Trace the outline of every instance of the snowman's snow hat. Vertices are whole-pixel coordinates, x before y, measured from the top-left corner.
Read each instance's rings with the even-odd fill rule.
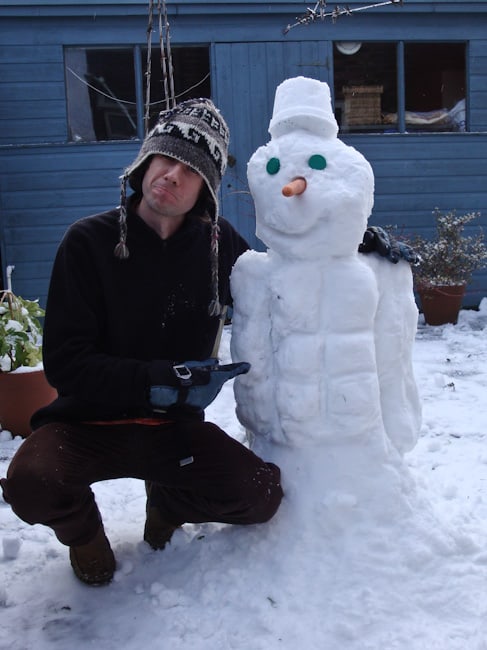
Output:
[[[281,83],[276,90],[273,113],[269,126],[269,132],[272,137],[278,137],[296,129],[303,129],[322,136],[336,137],[338,132],[338,125],[332,110],[330,90],[328,84],[313,79],[300,76],[288,79]]]

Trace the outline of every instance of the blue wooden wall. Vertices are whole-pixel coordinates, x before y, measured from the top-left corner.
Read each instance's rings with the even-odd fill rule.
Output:
[[[306,10],[305,2],[251,2],[214,0],[203,4],[182,0],[168,3],[173,43],[210,43],[213,97],[228,121],[232,133],[230,151],[237,163],[229,169],[221,186],[222,211],[255,247],[262,248],[254,236],[255,225],[252,202],[246,183],[246,163],[253,151],[266,141],[275,88],[283,79],[300,74],[331,81],[332,40],[405,40],[434,41],[455,40],[468,43],[468,104],[471,133],[348,135],[343,139],[364,153],[372,164],[376,177],[376,194],[372,223],[398,225],[401,230],[430,232],[433,209],[482,212],[482,225],[487,226],[487,1],[435,2],[405,0],[403,7],[387,7],[341,18],[334,24],[329,21],[293,29],[285,37],[281,30]],[[119,204],[119,174],[138,152],[139,142],[67,143],[67,130],[63,46],[144,45],[148,3],[107,0],[81,5],[73,0],[57,5],[39,0],[27,3],[17,1],[0,5],[0,229],[2,265],[14,264],[14,290],[27,297],[45,299],[53,256],[66,227],[78,218]],[[464,303],[473,306],[487,293],[487,271],[477,273]],[[363,2],[348,2],[359,7]]]

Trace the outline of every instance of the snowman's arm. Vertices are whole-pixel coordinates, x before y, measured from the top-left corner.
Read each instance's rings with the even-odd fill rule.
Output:
[[[414,299],[411,268],[404,260],[393,266],[386,261],[374,256],[367,256],[368,265],[372,268],[376,277],[379,293],[379,301],[374,324],[376,359],[383,421],[386,432],[393,445],[402,453],[413,448],[417,440],[421,424],[421,406],[414,374],[412,357],[417,325],[418,312]]]
[[[248,361],[252,366],[247,376],[237,378],[234,383],[234,388],[237,405],[237,414],[242,424],[255,433],[268,430],[268,408],[270,396],[269,363],[272,363],[271,328],[271,321],[269,313],[269,290],[268,285],[269,263],[267,254],[249,250],[238,259],[232,271],[231,284],[233,303],[231,354],[234,361]]]
[[[248,251],[239,257],[233,268],[231,276],[231,291],[233,300],[232,333],[231,350],[233,359],[245,360],[249,361],[252,357],[256,363],[262,355],[258,353],[261,345],[265,345],[267,338],[265,334],[270,322],[268,316],[269,311],[268,286],[268,259],[267,254],[254,251]]]

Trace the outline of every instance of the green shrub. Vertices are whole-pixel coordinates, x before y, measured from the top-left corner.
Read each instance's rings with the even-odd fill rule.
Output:
[[[0,302],[0,371],[9,372],[23,366],[34,367],[42,361],[42,327],[39,320],[44,314],[44,310],[39,306],[38,301],[30,301],[15,295],[10,291],[2,291]]]
[[[464,231],[465,226],[479,217],[480,212],[470,212],[461,216],[457,216],[455,211],[442,214],[437,207],[434,212],[436,224],[436,233],[434,238],[430,240],[416,235],[410,239],[410,243],[418,254],[420,259],[417,265],[413,266],[413,273],[417,287],[447,285],[461,285],[469,282],[474,271],[487,266],[487,248],[484,242],[484,235],[482,229],[477,235],[466,235]]]

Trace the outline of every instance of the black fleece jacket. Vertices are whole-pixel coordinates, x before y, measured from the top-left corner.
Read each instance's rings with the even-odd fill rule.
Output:
[[[123,261],[114,256],[114,248],[119,238],[118,209],[81,219],[70,227],[59,247],[52,272],[46,311],[43,346],[44,367],[48,380],[58,390],[59,398],[33,415],[31,423],[34,429],[48,422],[73,420],[82,421],[119,419],[152,415],[148,397],[150,385],[167,383],[168,361],[200,360],[210,357],[218,327],[218,318],[209,316],[208,309],[211,299],[210,224],[189,216],[182,227],[167,240],[163,240],[130,208],[127,215],[129,259]],[[221,304],[230,304],[229,276],[234,262],[249,246],[227,221],[220,219],[219,262],[219,291]]]

